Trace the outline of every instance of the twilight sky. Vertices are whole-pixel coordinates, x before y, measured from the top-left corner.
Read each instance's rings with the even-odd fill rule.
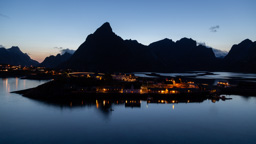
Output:
[[[111,24],[113,31],[124,39],[135,39],[139,42],[146,45],[165,38],[169,38],[176,41],[184,37],[191,38],[199,42],[203,42],[207,45],[217,49],[229,51],[232,45],[238,43],[247,38],[256,41],[256,0],[153,0],[74,0],[0,0],[0,45],[8,48],[12,46],[19,46],[23,52],[29,53],[30,57],[41,62],[47,56],[59,53],[59,47],[76,50],[84,41],[88,35],[92,33],[107,20]]]

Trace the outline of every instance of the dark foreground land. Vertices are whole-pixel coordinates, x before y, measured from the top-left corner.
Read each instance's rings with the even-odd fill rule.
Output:
[[[213,102],[220,100],[229,100],[225,96],[221,96],[221,94],[251,96],[256,96],[256,83],[241,81],[241,79],[233,79],[233,85],[224,82],[217,85],[212,84],[214,80],[204,80],[191,77],[169,77],[158,75],[153,73],[148,76],[154,76],[154,78],[137,77],[130,75],[125,75],[125,78],[129,78],[126,80],[116,80],[111,74],[84,76],[85,75],[65,76],[61,76],[55,77],[55,79],[48,82],[37,87],[24,90],[16,91],[13,93],[17,93],[29,98],[40,100],[45,102],[70,105],[70,101],[74,105],[79,105],[85,102],[91,102],[95,103],[95,100],[100,101],[108,101],[109,103],[122,102],[127,101],[125,105],[136,105],[140,100],[144,100],[150,103],[152,102],[161,103],[163,102],[168,103],[179,103],[202,102],[205,100],[209,99]],[[117,77],[124,76],[124,75],[116,75]],[[211,73],[207,73],[205,74],[211,75]]]
[[[205,100],[209,99],[214,102],[217,100],[227,100],[228,98],[220,96],[216,94],[216,89],[209,86],[206,87],[201,85],[197,87],[193,88],[188,88],[174,87],[170,89],[164,88],[152,88],[152,90],[158,89],[156,91],[152,91],[142,92],[140,87],[146,86],[150,87],[148,82],[152,82],[152,79],[139,79],[134,82],[127,82],[114,80],[109,77],[103,80],[99,80],[92,78],[62,78],[50,81],[44,84],[34,88],[18,91],[13,92],[30,98],[39,100],[50,103],[69,105],[71,101],[73,105],[82,105],[85,101],[89,102],[91,101],[95,103],[95,100],[100,101],[106,101],[112,103],[119,102],[126,102],[125,105],[136,105],[141,100],[147,101],[149,103],[181,103],[202,102]],[[157,83],[165,79],[154,79]],[[178,83],[178,85],[182,84],[186,86],[188,84],[184,82],[182,83]],[[166,93],[166,90],[169,90],[169,93]],[[124,91],[128,91],[129,89],[130,91],[125,93]],[[109,90],[104,91],[105,88]],[[175,91],[175,93],[171,92]]]

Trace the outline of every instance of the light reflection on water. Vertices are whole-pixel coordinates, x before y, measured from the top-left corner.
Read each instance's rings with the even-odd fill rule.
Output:
[[[132,101],[119,101],[97,100],[90,102],[83,100],[75,101],[70,101],[66,104],[57,104],[38,101],[29,99],[16,94],[8,93],[11,91],[34,87],[46,81],[23,80],[15,78],[10,78],[6,79],[0,79],[0,116],[0,143],[81,143],[254,143],[256,135],[256,116],[255,112],[256,108],[256,97],[226,96],[234,99],[227,101],[220,100],[213,103],[209,100],[195,103],[189,101],[182,103],[170,102],[162,100],[156,102],[140,101],[130,100]]]
[[[8,78],[4,78],[6,79],[3,79],[3,86],[5,86],[5,90],[6,92],[10,92],[10,86],[8,82]]]
[[[198,79],[230,79],[235,78],[252,79],[256,79],[256,74],[254,73],[245,73],[227,72],[214,72],[206,73],[208,72],[194,71],[196,72],[182,73],[154,73],[162,76],[179,77],[183,76],[188,77],[192,76]],[[153,77],[151,76],[147,75],[152,73],[150,72],[137,72],[136,71],[135,76],[144,77]]]

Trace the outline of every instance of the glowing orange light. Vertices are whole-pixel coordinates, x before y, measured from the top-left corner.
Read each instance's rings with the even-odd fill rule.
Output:
[[[96,101],[96,106],[97,110],[99,108],[99,104],[97,99]]]

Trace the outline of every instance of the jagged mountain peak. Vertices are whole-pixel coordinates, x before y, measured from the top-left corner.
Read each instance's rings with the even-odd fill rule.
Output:
[[[22,53],[22,52],[18,46],[13,46],[7,50],[18,53]]]
[[[223,67],[226,69],[233,71],[249,71],[256,72],[256,45],[251,41],[252,40],[246,39],[244,40],[238,44],[233,45],[227,56],[224,58]]]
[[[176,43],[196,43],[196,41],[191,38],[184,37],[184,38],[179,39],[181,40],[176,41]]]
[[[112,34],[113,32],[109,22],[105,22],[104,24],[97,29],[94,33],[94,34],[98,34],[103,35]]]
[[[252,41],[250,39],[246,39],[241,42],[242,43],[246,42],[247,43],[251,43]]]
[[[113,32],[110,24],[107,22],[101,26],[92,34],[87,37],[85,42],[83,43],[66,63],[61,66],[64,68],[70,68],[75,70],[84,71],[111,72],[151,71],[173,71],[178,69],[181,70],[190,70],[198,68],[203,69],[209,68],[209,65],[213,64],[215,59],[214,53],[209,48],[209,50],[204,47],[196,47],[196,41],[188,38],[184,38],[176,42],[175,42],[170,39],[164,39],[154,43],[154,44],[147,46],[141,44],[135,40],[124,40]]]
[[[246,39],[244,40],[237,45],[243,46],[247,46],[252,44],[253,43],[250,39]]]
[[[11,48],[5,49],[7,48],[2,48],[0,54],[0,63],[5,64],[17,65],[28,66],[32,65],[34,66],[38,65],[38,62],[30,58],[27,54],[22,52],[18,46],[12,46]]]
[[[196,41],[190,38],[187,38],[185,37],[181,39],[177,41],[176,40],[176,44],[178,47],[185,48],[191,48],[196,47],[197,43]]]

